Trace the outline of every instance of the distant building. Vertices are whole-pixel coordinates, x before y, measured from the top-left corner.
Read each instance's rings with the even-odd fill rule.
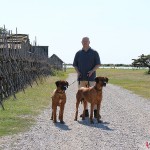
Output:
[[[32,46],[31,52],[35,54],[43,56],[48,58],[48,46]]]
[[[51,67],[58,70],[63,70],[63,63],[64,63],[57,55],[53,54],[48,60]]]
[[[24,57],[28,55],[25,53],[28,53],[29,55],[33,55],[38,58],[39,58],[39,56],[43,58],[48,58],[48,46],[32,46],[30,43],[29,36],[26,34],[13,34],[9,35],[7,34],[4,36],[0,35],[0,51],[1,49],[3,50],[7,50],[7,51],[9,50],[10,52],[15,49],[16,50],[21,50],[17,53],[19,53],[19,55]]]
[[[15,34],[7,35],[7,34],[4,36],[0,36],[0,48],[6,49],[4,48],[13,49],[22,49],[20,48],[24,47],[25,44],[29,46],[30,48],[30,43],[29,38],[27,34]]]

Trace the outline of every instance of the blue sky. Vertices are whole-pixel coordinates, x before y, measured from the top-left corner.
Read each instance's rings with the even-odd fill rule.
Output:
[[[55,54],[59,57],[66,63],[72,63],[74,58],[75,53],[82,48],[81,41],[82,37],[87,36],[89,37],[91,42],[90,46],[99,52],[102,64],[110,63],[117,64],[121,63],[126,64],[132,64],[132,58],[136,58],[142,54],[150,54],[150,0],[0,0],[1,7],[0,10],[0,26],[5,25],[8,30],[12,30],[14,34],[17,26],[18,33],[25,34],[29,34],[30,41],[32,44],[36,36],[38,45],[44,45],[49,46],[49,56]]]

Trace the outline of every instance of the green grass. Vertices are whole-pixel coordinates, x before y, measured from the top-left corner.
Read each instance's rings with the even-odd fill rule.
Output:
[[[58,80],[62,79],[66,79],[68,73],[60,72],[55,73],[58,75],[49,77],[42,81],[38,81],[38,85],[35,83],[34,83],[32,88],[30,87],[29,86],[26,90],[25,88],[25,94],[22,92],[17,93],[16,95],[17,99],[15,99],[12,97],[4,101],[4,104],[5,110],[2,110],[1,106],[0,109],[0,136],[9,135],[15,134],[16,133],[25,131],[29,129],[35,122],[35,116],[39,114],[44,109],[50,106],[51,102],[51,94],[52,92],[55,88],[55,81]]]
[[[76,73],[75,69],[73,68],[69,68],[67,69],[66,70],[67,74],[72,73]]]
[[[145,72],[148,70],[141,70],[123,69],[105,69],[100,68],[97,72],[97,75],[103,76],[107,76],[109,79],[109,83],[113,84],[118,85],[126,89],[133,91],[134,93],[139,95],[145,98],[146,98],[150,99],[150,75],[149,75]]]

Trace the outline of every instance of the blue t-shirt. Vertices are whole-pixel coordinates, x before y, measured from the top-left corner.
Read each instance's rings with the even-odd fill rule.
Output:
[[[101,63],[99,55],[97,52],[98,51],[96,51],[91,48],[90,47],[87,51],[81,50],[79,50],[76,54],[74,59],[73,66],[78,68],[79,72],[81,73],[81,77],[80,80],[83,81],[94,81],[94,80],[96,76],[96,72],[93,73],[89,78],[89,80],[87,75],[88,73],[88,72],[92,70],[96,65],[100,65]]]

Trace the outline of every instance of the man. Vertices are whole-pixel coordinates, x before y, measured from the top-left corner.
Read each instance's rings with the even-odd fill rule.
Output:
[[[78,77],[78,88],[83,87],[94,86],[95,82],[94,80],[96,76],[96,71],[100,66],[101,65],[100,58],[98,52],[92,49],[89,45],[90,45],[90,41],[88,37],[83,37],[81,42],[83,46],[82,49],[77,52],[74,59],[73,65],[77,73]],[[85,117],[88,117],[89,115],[88,109],[88,105],[87,105],[85,113]],[[95,104],[94,111],[94,116],[96,119],[97,109]],[[82,116],[83,115],[79,116],[82,117]]]

